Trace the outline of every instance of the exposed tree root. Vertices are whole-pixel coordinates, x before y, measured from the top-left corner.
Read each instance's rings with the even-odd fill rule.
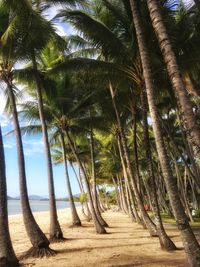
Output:
[[[88,215],[84,212],[84,209],[82,209],[82,213],[85,219],[89,222],[92,220],[92,217]]]
[[[105,221],[102,226],[108,228],[109,228],[109,226]]]
[[[159,237],[157,233],[155,231],[147,229],[149,230],[149,233],[152,238],[153,237]]]
[[[6,258],[7,257],[3,257],[1,258],[0,259],[0,267],[19,267],[20,266],[18,261],[11,261]]]
[[[70,228],[77,227],[81,227],[82,225],[80,220],[79,219],[77,220],[73,220],[72,224],[69,226]]]
[[[28,251],[21,255],[20,260],[24,259],[33,258],[39,258],[55,256],[56,255],[56,251],[51,249],[48,247],[43,247],[41,248],[37,247],[31,247]]]
[[[95,225],[97,235],[98,234],[107,234],[107,233],[106,229],[99,224],[100,225]]]
[[[131,222],[136,223],[136,221],[135,217],[131,216],[130,215]]]
[[[49,238],[49,242],[52,243],[61,243],[67,241],[67,238],[62,237],[64,236],[61,237],[53,236]]]
[[[177,248],[170,238],[164,234],[163,236],[162,233],[160,237],[159,235],[160,244],[162,249],[166,251],[170,251],[177,250]]]

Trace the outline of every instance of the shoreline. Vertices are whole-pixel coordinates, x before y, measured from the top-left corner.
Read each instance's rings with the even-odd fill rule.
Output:
[[[32,200],[28,203],[30,203],[30,206],[33,213],[38,212],[49,212],[49,201],[44,201]],[[18,215],[22,214],[21,204],[19,200],[9,200],[8,205],[8,214],[9,218],[11,216]],[[66,201],[56,201],[57,210],[62,210],[68,208],[70,208],[70,203]],[[79,202],[75,202],[75,204],[77,208],[81,206],[81,203]]]
[[[36,211],[32,212],[34,216],[42,215],[41,214],[42,212],[45,216],[46,215],[49,213],[49,210],[45,211]],[[19,213],[17,214],[12,214],[7,216],[10,218],[10,219],[18,217],[23,217],[22,214],[23,213]],[[70,209],[70,207],[65,207],[67,208],[61,208],[57,209],[57,212],[66,210],[67,213]],[[79,208],[80,207],[76,207],[78,211]]]

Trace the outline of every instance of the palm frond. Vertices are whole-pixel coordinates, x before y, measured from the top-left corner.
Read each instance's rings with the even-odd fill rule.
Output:
[[[80,30],[85,39],[90,41],[91,40],[93,44],[96,48],[100,48],[103,50],[104,54],[112,58],[120,58],[123,60],[131,57],[131,55],[124,44],[122,43],[108,27],[101,22],[93,18],[89,15],[81,11],[75,10],[62,10],[57,16],[57,18],[62,18],[63,21],[67,21],[69,22],[75,27],[79,30]]]

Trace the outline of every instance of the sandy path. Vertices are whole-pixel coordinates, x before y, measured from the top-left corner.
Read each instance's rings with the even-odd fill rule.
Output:
[[[168,267],[172,266],[181,267],[186,266],[184,251],[180,250],[170,253],[160,250],[158,239],[149,237],[148,232],[136,223],[132,223],[128,217],[122,213],[107,211],[104,216],[110,227],[107,235],[99,235],[95,234],[92,224],[83,220],[83,227],[77,228],[69,228],[70,217],[70,213],[68,209],[58,212],[61,225],[65,236],[68,240],[64,243],[54,244],[50,246],[59,252],[55,257],[45,259],[29,259],[23,262],[28,266],[49,267],[88,267],[93,266],[97,267],[124,266],[145,266]],[[14,245],[15,250],[18,256],[30,247],[30,242],[29,242],[24,229],[21,216],[14,216],[10,218],[10,227],[11,235]],[[48,231],[49,219],[48,212],[35,213],[36,219],[44,232],[48,235]],[[168,232],[178,247],[182,247],[179,235],[175,228],[167,227]]]

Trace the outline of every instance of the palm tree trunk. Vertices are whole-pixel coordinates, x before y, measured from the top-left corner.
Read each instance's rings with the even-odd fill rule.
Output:
[[[147,108],[146,93],[144,89],[145,88],[141,88],[141,96],[142,116],[143,125],[144,141],[144,149],[146,154],[146,158],[148,171],[148,175],[150,180],[151,189],[152,193],[150,195],[154,212],[157,230],[159,237],[161,248],[168,251],[177,249],[176,248],[176,247],[165,231],[162,221],[159,208],[156,189],[155,177],[153,168],[151,151],[149,135],[148,127],[147,114]]]
[[[143,28],[139,11],[136,0],[130,0],[135,28],[138,42],[139,50],[143,68],[143,73],[145,82],[150,113],[151,115],[156,144],[157,150],[162,171],[165,182],[169,196],[170,201],[177,223],[179,229],[182,237],[183,243],[189,264],[194,267],[200,266],[200,249],[199,245],[189,224],[178,194],[178,189],[170,167],[167,153],[165,147],[161,129],[155,98],[154,91],[153,79],[151,69],[150,55],[147,46],[144,35]]]
[[[96,185],[96,181],[95,164],[94,148],[94,144],[93,131],[91,127],[90,134],[90,142],[91,158],[92,172],[93,188],[94,204],[95,209],[98,219],[102,226],[107,227],[108,227],[108,225],[102,217],[99,209],[98,198]]]
[[[137,211],[135,203],[133,196],[133,193],[130,186],[130,183],[127,183],[129,196],[130,197],[131,207],[135,220],[137,223],[142,224],[143,222],[140,218]],[[146,226],[147,225],[143,224],[143,228],[146,229]]]
[[[139,192],[141,193],[142,186],[141,183],[139,167],[138,152],[137,134],[137,129],[136,112],[136,108],[135,104],[131,103],[131,110],[133,122],[132,124],[133,134],[133,148],[134,154],[135,168],[137,181],[138,187]]]
[[[125,160],[126,160],[127,168],[128,173],[131,180],[132,185],[137,202],[139,208],[142,215],[144,221],[151,236],[157,236],[157,233],[155,225],[150,218],[144,207],[142,199],[137,186],[135,178],[133,173],[129,154],[125,136],[123,130],[121,123],[120,117],[117,109],[114,92],[113,91],[112,85],[110,83],[110,91],[112,99],[113,105],[115,112],[119,129],[119,132],[123,148],[124,152]]]
[[[116,198],[117,205],[120,211],[122,209],[121,206],[120,198],[119,193],[118,187],[114,177],[112,175],[112,180],[115,188]]]
[[[125,210],[124,203],[122,194],[121,181],[121,180],[118,174],[116,176],[117,180],[117,184],[119,189],[119,197],[121,205],[121,208],[124,213],[126,213],[126,208]]]
[[[1,126],[0,127],[0,238],[0,266],[3,267],[9,267],[7,266],[18,267],[19,263],[14,251],[11,240],[9,230],[8,220],[7,199],[7,189],[6,178],[5,161],[3,143],[2,137]]]
[[[133,212],[135,219],[138,222],[136,223],[141,223],[140,217],[139,216],[135,207],[135,205],[132,194],[131,193],[130,183],[128,179],[128,176],[124,160],[121,144],[119,136],[117,139],[119,151],[122,167],[124,175],[124,177],[126,181],[128,188],[129,194],[130,194],[132,209],[133,207]]]
[[[82,182],[80,175],[80,170],[79,173],[79,178],[76,172],[72,163],[70,161],[70,165],[72,168],[76,177],[78,183],[80,187],[80,192],[85,194],[85,192]],[[90,221],[92,218],[90,210],[88,204],[87,199],[84,204],[85,204],[86,210],[86,214],[84,211],[84,206],[82,206],[82,211],[84,216],[86,217],[87,221]]]
[[[188,143],[183,132],[182,127],[180,127],[182,138],[184,144],[186,149],[184,150],[186,150],[184,154],[188,156],[190,160],[192,167],[192,171],[190,168],[186,159],[183,155],[183,153],[178,146],[175,141],[174,138],[170,132],[167,128],[162,119],[160,115],[159,117],[163,127],[167,134],[172,144],[174,149],[176,150],[183,161],[188,171],[192,177],[194,181],[198,188],[200,188],[200,177],[199,172],[197,168],[198,168],[198,166],[195,161],[191,154],[190,148]]]
[[[49,241],[39,227],[34,218],[30,206],[28,196],[26,177],[25,163],[21,132],[18,117],[16,105],[14,93],[13,94],[12,81],[7,82],[9,96],[11,108],[13,119],[14,128],[16,139],[17,152],[18,160],[19,176],[20,192],[20,196],[23,218],[23,219],[27,234],[33,247],[26,252],[23,257],[35,256],[40,255],[39,251],[46,251],[48,255],[50,251],[54,254],[49,248]],[[44,255],[45,257],[45,252]]]
[[[105,198],[102,197],[100,193],[99,187],[97,185],[97,197],[99,209],[101,212],[105,212],[107,209],[107,207],[105,205]]]
[[[200,11],[200,1],[198,0],[194,0],[194,2],[199,11]]]
[[[90,189],[89,180],[88,182],[87,176],[85,172],[85,170],[76,151],[74,147],[73,143],[70,136],[68,132],[68,130],[65,131],[67,139],[69,146],[81,170],[84,176],[85,181],[87,189],[89,200],[91,211],[92,217],[96,231],[99,234],[105,234],[106,232],[105,228],[101,225],[96,214],[94,205],[91,192]]]
[[[136,222],[136,219],[132,208],[132,204],[130,192],[129,188],[130,190],[130,184],[126,181],[128,180],[125,180],[125,184],[126,194],[128,206],[129,216],[132,222]]]
[[[178,165],[174,155],[172,154],[174,153],[171,153],[172,161],[173,159],[176,174],[178,181],[178,187],[180,190],[180,195],[182,199],[183,206],[185,207],[185,210],[191,222],[194,222],[194,220],[192,216],[192,213],[191,213],[188,201],[186,191],[185,193],[182,177],[180,173]]]
[[[194,115],[193,111],[193,107],[186,90],[177,62],[176,57],[171,44],[166,28],[163,21],[159,4],[159,1],[155,0],[147,0],[147,2],[153,27],[157,37],[160,47],[167,69],[168,74],[172,85],[182,119],[183,124],[185,128],[188,140],[192,147],[193,147],[195,156],[200,166],[200,130],[197,122]]]
[[[72,162],[70,162],[70,165],[75,175],[77,182],[79,186],[80,192],[84,191],[83,185],[82,185],[81,181],[80,181],[78,176],[76,172]]]
[[[67,160],[66,155],[65,144],[63,134],[62,132],[60,135],[63,157],[64,166],[65,170],[66,179],[67,183],[68,195],[70,204],[72,219],[72,226],[81,226],[81,221],[78,215],[75,205],[72,192],[70,181],[67,165]]]
[[[42,89],[41,82],[40,78],[38,74],[37,63],[35,58],[35,54],[33,52],[32,59],[32,60],[34,72],[37,90],[38,106],[39,113],[42,129],[43,139],[46,158],[47,164],[48,180],[49,194],[50,216],[50,242],[63,241],[64,239],[63,235],[58,219],[56,206],[55,193],[53,177],[53,171],[51,157],[50,148],[46,123],[44,113],[44,111],[42,93]]]
[[[128,213],[128,207],[125,195],[124,185],[122,179],[122,178],[123,177],[119,176],[118,175],[119,181],[121,192],[122,202],[123,206],[123,210],[127,215]]]

